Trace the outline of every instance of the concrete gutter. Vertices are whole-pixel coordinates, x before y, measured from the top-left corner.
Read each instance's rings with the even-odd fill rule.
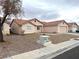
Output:
[[[68,46],[68,45],[64,47],[61,45],[63,47],[58,50],[50,54],[40,57],[39,59],[51,59],[67,51],[78,46],[79,46],[79,42],[71,44]],[[59,45],[60,45],[60,44],[59,43]],[[64,45],[64,44],[63,43],[63,45]]]
[[[9,57],[9,58],[14,59],[50,59],[56,57],[56,56],[65,52],[75,47],[79,46],[79,41],[77,40],[68,40],[70,41],[66,41],[55,45],[52,45],[39,49],[28,52],[17,55]],[[8,59],[7,57],[6,59]]]

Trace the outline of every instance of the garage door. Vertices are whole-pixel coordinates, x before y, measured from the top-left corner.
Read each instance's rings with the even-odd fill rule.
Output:
[[[67,27],[65,26],[60,26],[59,29],[60,27],[59,32],[62,33],[66,33],[67,31]]]

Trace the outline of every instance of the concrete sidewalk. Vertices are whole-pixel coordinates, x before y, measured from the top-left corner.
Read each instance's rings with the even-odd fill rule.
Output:
[[[46,47],[39,49],[28,52],[21,54],[13,56],[10,57],[10,58],[6,58],[6,59],[10,59],[11,58],[14,59],[50,59],[57,56],[58,55],[68,50],[73,48],[79,45],[79,41],[75,40],[68,40],[70,41],[66,41],[58,44],[47,46],[49,47]],[[63,51],[63,52],[62,52],[62,51]]]

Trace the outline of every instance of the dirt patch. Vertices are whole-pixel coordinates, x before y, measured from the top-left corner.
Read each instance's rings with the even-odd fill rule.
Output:
[[[49,38],[52,42],[52,43],[56,44],[62,42],[69,40],[72,38],[79,38],[79,36],[68,34],[58,34],[56,35],[50,35],[50,38]]]
[[[4,57],[15,55],[23,53],[37,49],[44,47],[44,46],[41,45],[36,43],[37,40],[39,36],[39,34],[29,34],[27,35],[14,35],[4,36],[4,38],[6,42],[2,43],[0,43],[0,59]]]
[[[19,54],[31,51],[37,49],[45,47],[41,45],[36,43],[37,39],[39,38],[40,34],[28,34],[26,35],[12,35],[4,36],[5,41],[7,42],[4,43],[0,43],[0,59],[4,57],[6,57]],[[54,44],[66,41],[72,38],[79,38],[79,36],[72,35],[68,34],[59,34],[55,35],[50,35],[50,38],[49,39],[53,42],[51,43],[55,43]]]

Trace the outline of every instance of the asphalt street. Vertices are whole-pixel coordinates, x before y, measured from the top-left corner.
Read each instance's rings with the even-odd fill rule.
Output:
[[[63,54],[58,55],[57,57],[51,59],[79,59],[79,46],[77,47],[72,49],[68,51],[63,53]]]

